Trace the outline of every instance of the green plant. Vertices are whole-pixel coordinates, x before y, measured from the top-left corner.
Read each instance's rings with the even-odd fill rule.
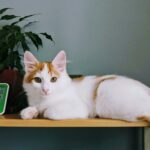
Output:
[[[41,38],[40,35],[44,37],[52,42],[54,42],[51,35],[47,34],[46,32],[44,33],[35,33],[31,31],[27,31],[26,29],[30,26],[37,22],[38,21],[35,21],[27,22],[26,19],[34,16],[38,14],[33,14],[21,17],[20,16],[4,14],[7,10],[11,9],[13,8],[4,8],[0,10],[0,22],[2,23],[9,21],[9,25],[8,23],[0,26],[0,70],[7,69],[5,68],[10,68],[12,69],[17,68],[20,73],[23,73],[23,68],[21,62],[21,49],[23,49],[23,51],[30,50],[29,46],[32,44],[36,47],[37,51],[41,45],[42,47],[43,45],[43,43]],[[25,21],[24,25],[20,25],[21,22]],[[10,23],[11,20],[16,20],[14,21]]]

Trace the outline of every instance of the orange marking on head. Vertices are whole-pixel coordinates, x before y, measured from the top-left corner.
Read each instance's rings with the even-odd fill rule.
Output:
[[[55,69],[51,62],[46,62],[49,72],[49,73],[54,74],[57,76],[60,76],[59,72]]]
[[[25,75],[24,81],[28,83],[31,83],[35,75],[38,71],[42,71],[44,67],[44,63],[43,62],[39,62],[40,63],[36,63],[34,66],[33,70],[26,76]]]
[[[24,81],[24,82],[31,83],[34,78],[35,74],[38,72],[42,71],[43,70],[45,65],[47,65],[49,72],[47,72],[51,75],[55,74],[56,76],[60,76],[60,75],[53,66],[51,62],[40,62],[36,64],[35,65],[33,69],[29,74],[25,76]]]

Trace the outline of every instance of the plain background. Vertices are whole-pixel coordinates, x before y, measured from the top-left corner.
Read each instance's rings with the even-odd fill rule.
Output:
[[[38,33],[41,32],[46,32],[52,35],[56,43],[55,45],[45,40],[44,42],[44,46],[37,54],[35,46],[31,48],[33,53],[41,60],[51,60],[60,50],[64,49],[66,52],[70,62],[68,65],[68,70],[70,74],[119,74],[129,76],[139,80],[150,86],[150,71],[149,67],[150,59],[150,0],[69,0],[0,0],[0,8],[7,7],[11,7],[15,9],[8,12],[23,16],[34,13],[41,13],[41,15],[33,17],[33,20],[39,20],[38,23],[31,27],[31,29]],[[135,150],[138,146],[141,150],[141,133],[140,129],[129,128],[97,129],[99,128],[91,129],[34,129],[30,128],[26,129],[22,128],[22,129],[1,128],[0,131],[2,140],[1,138],[0,146],[2,150],[8,149],[21,150],[26,150],[32,148],[38,150],[44,149],[45,150],[49,149],[82,150],[95,150],[99,149],[104,150],[120,150],[118,149],[127,150]],[[11,144],[5,144],[5,140],[9,143]]]

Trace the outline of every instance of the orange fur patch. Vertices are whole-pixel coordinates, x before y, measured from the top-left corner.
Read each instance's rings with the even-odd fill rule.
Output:
[[[83,76],[79,77],[73,78],[73,82],[74,81],[80,82],[86,77]]]
[[[53,74],[53,73],[58,76],[60,75],[59,72],[58,73],[54,67],[51,62],[46,62],[49,72],[49,73]]]
[[[95,102],[97,95],[97,91],[100,84],[98,83],[96,86],[96,87],[93,93],[93,99]]]
[[[93,93],[93,99],[96,100],[97,95],[97,91],[101,83],[106,80],[111,80],[116,79],[116,76],[114,75],[106,75],[102,76],[96,76],[95,78],[97,81],[96,87]]]
[[[47,72],[51,75],[55,74],[57,76],[61,75],[59,73],[59,71],[58,73],[54,67],[51,62],[40,62],[36,64],[35,65],[32,71],[26,76],[25,75],[24,82],[29,83],[31,83],[34,78],[35,74],[38,72],[42,71],[43,70],[45,65],[47,65],[48,69],[49,72]]]
[[[137,117],[137,120],[146,121],[150,119],[150,117],[146,116],[142,115],[144,116],[141,116]]]

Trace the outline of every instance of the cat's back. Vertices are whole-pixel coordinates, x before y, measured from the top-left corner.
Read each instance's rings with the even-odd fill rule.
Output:
[[[122,76],[116,76],[116,78],[108,80],[103,81],[99,86],[97,91],[98,95],[100,98],[104,97],[109,99],[110,97],[110,101],[112,99],[118,99],[119,101],[124,99],[127,103],[127,101],[130,102],[130,100],[135,99],[135,100],[140,99],[150,99],[150,88],[142,83],[142,82],[126,77]]]
[[[73,81],[73,86],[75,86],[78,91],[84,93],[84,92],[87,93],[87,92],[90,93],[94,90],[97,83],[97,76],[82,76],[78,78],[74,78],[72,81]]]
[[[109,118],[122,119],[130,121],[136,121],[138,116],[140,116],[144,114],[144,112],[149,113],[150,99],[150,91],[149,87],[138,81],[127,77],[120,76],[116,76],[116,78],[103,81],[99,86],[97,90],[96,107],[96,114],[101,117]]]
[[[105,81],[101,83],[101,87],[102,85],[104,89],[105,88],[115,90],[115,89],[120,90],[118,89],[123,90],[129,90],[127,89],[134,90],[139,90],[143,91],[143,90],[147,92],[150,92],[150,91],[149,87],[144,84],[141,82],[137,80],[123,76],[121,76],[117,75],[116,78],[112,79],[105,80]]]

